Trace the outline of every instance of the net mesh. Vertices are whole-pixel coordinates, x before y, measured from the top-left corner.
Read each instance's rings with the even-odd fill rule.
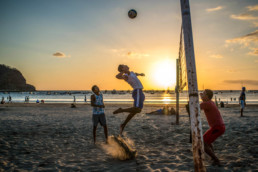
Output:
[[[187,75],[186,60],[184,44],[184,37],[182,27],[181,28],[180,38],[179,53],[179,91],[182,92],[187,85]]]

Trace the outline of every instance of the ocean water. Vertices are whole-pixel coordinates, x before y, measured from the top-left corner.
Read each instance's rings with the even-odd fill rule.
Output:
[[[85,103],[85,95],[86,97],[86,102],[90,102],[90,97],[92,93],[91,91],[87,91],[46,91],[24,92],[0,92],[0,98],[4,98],[5,102],[8,102],[8,97],[11,96],[12,102],[17,103],[21,103],[25,102],[25,97],[28,96],[29,98],[29,103],[36,103],[37,100],[41,101],[42,99],[46,103],[74,103],[72,102],[81,103]],[[176,93],[172,92],[167,93],[163,91],[145,91],[145,103],[154,104],[176,104]],[[103,91],[102,93],[104,97],[104,103],[132,103],[133,101],[131,91],[116,91],[116,93],[111,91]],[[229,104],[238,104],[238,99],[241,92],[240,90],[228,91],[230,90],[219,90],[214,92],[213,100],[217,99],[218,102],[222,101]],[[247,104],[258,104],[258,91],[254,90],[246,92]],[[183,91],[185,92],[180,93],[180,103],[186,103],[188,100],[188,95],[187,91]]]

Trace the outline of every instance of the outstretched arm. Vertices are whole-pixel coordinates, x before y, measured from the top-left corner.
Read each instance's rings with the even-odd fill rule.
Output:
[[[138,76],[145,76],[145,74],[143,73],[135,73],[137,77]]]

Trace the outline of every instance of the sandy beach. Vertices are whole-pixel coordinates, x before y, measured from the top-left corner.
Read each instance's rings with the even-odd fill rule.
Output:
[[[137,115],[130,121],[125,129],[124,137],[133,148],[137,150],[138,155],[135,159],[123,161],[114,157],[105,143],[103,129],[99,126],[97,130],[97,144],[93,145],[92,132],[92,109],[89,105],[81,104],[74,108],[70,108],[70,104],[5,104],[0,106],[0,171],[59,171],[165,171],[194,171],[191,145],[189,142],[189,133],[190,129],[188,116],[183,106],[180,109],[180,125],[174,125],[176,116],[152,115],[145,114],[163,106],[161,105],[146,105],[141,113]],[[258,151],[258,105],[253,105],[246,108],[244,113],[245,117],[240,117],[238,105],[219,109],[223,117],[226,127],[226,133],[214,142],[215,153],[222,162],[222,167],[212,166],[209,157],[205,155],[205,164],[208,171],[258,171]],[[112,112],[119,107],[129,107],[129,105],[106,104],[106,115],[109,135],[117,135],[119,132],[119,125],[125,118],[127,114],[125,113],[113,115]],[[203,133],[208,129],[208,124],[202,111]]]

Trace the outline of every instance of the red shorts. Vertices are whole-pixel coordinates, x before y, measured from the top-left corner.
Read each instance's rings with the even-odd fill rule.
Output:
[[[216,126],[212,127],[208,130],[207,130],[203,136],[203,138],[204,142],[210,144],[212,143],[220,136],[225,132],[225,126],[223,125],[219,125],[221,126]]]

